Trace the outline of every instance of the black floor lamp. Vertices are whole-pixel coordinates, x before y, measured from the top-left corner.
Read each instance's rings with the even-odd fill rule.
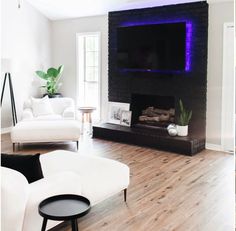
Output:
[[[1,94],[1,108],[2,106],[3,98],[6,85],[7,80],[8,78],[10,94],[11,106],[12,114],[13,126],[14,124],[14,127],[17,122],[17,116],[15,104],[15,100],[14,95],[12,81],[10,71],[10,60],[8,59],[3,59],[1,60],[2,66],[2,72],[5,72],[4,78],[2,91]]]

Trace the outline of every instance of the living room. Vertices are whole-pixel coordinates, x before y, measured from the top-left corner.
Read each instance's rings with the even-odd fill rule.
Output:
[[[235,118],[234,93],[234,1],[228,0],[197,1],[193,0],[145,1],[128,0],[106,1],[90,1],[2,0],[1,5],[1,77],[1,135],[2,159],[2,185],[2,230],[6,231],[23,230],[36,230],[52,228],[52,230],[84,230],[216,230],[234,230],[234,152],[235,148],[234,137]],[[57,223],[38,208],[39,204],[49,197],[62,194],[79,195],[87,205],[87,213],[72,219],[57,219]],[[27,177],[20,175],[19,182],[16,173],[5,162],[13,161],[14,168],[21,172],[21,163],[25,166],[30,157],[36,159],[42,175],[30,180],[34,167],[26,166]],[[24,197],[24,203],[16,194],[20,188]],[[19,206],[19,211],[14,212],[14,203]],[[20,181],[24,181],[26,189],[20,187]],[[9,184],[9,180],[16,183]]]

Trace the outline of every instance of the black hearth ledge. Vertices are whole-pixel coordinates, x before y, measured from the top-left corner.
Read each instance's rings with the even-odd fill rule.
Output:
[[[205,149],[205,138],[195,135],[191,134],[186,137],[181,137],[177,136],[173,137],[169,136],[166,129],[147,129],[132,127],[127,127],[119,125],[107,123],[103,123],[98,125],[93,126],[93,138],[97,138],[109,140],[119,142],[138,145],[140,146],[149,147],[171,152],[192,156],[196,154]]]

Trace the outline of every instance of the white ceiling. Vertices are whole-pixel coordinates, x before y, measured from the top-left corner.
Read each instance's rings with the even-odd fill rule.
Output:
[[[99,15],[107,14],[109,11],[113,11],[130,9],[150,7],[165,5],[190,2],[196,2],[200,0],[27,0],[31,5],[37,9],[48,18],[52,20],[60,20],[64,19],[81,17]],[[232,0],[208,0],[208,2],[230,1]],[[23,8],[23,2],[22,5]]]

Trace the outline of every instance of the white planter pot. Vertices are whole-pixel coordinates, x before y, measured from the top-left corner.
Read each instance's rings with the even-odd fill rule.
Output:
[[[188,134],[188,125],[184,126],[177,125],[177,132],[178,136],[187,136]]]

